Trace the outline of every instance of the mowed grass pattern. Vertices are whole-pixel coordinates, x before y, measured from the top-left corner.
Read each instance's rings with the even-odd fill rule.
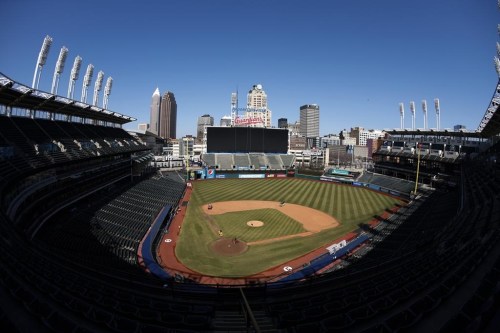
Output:
[[[301,233],[306,231],[301,224],[288,216],[275,209],[259,209],[237,212],[233,212],[212,216],[213,220],[223,231],[224,237],[235,238],[247,242],[257,241],[262,240]],[[247,221],[256,220],[263,222],[265,226],[259,227],[248,226]]]
[[[405,203],[395,198],[363,188],[301,179],[226,179],[199,181],[193,183],[193,191],[179,239],[176,245],[176,255],[187,267],[206,275],[229,277],[240,277],[254,274],[286,262],[322,246],[328,246],[336,239],[357,228],[385,210]],[[246,252],[238,256],[230,257],[220,257],[212,252],[210,244],[218,238],[200,207],[209,203],[235,200],[251,200],[284,201],[317,209],[334,217],[340,222],[340,226],[322,231],[307,237],[298,237],[269,243],[250,246]],[[253,214],[258,210],[231,213],[231,219],[256,219]],[[275,237],[271,228],[259,228],[259,240]],[[224,237],[242,237],[237,234],[242,231],[232,231],[230,222],[224,226]],[[283,221],[278,223],[286,224],[289,229],[288,222]],[[278,215],[272,218],[280,219]],[[271,232],[266,236],[265,231]],[[216,221],[219,217],[211,220]]]

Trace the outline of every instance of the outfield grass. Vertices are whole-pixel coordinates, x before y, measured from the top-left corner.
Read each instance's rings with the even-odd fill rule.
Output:
[[[295,258],[322,246],[328,246],[337,238],[358,228],[360,224],[365,223],[397,204],[403,204],[399,199],[362,188],[336,184],[297,179],[226,179],[193,182],[193,191],[176,248],[177,258],[191,269],[206,275],[226,277],[241,277],[255,274]],[[219,237],[211,228],[210,223],[215,223],[224,229],[224,237],[237,237],[248,242],[303,232],[301,224],[276,210],[270,209],[262,209],[222,214],[217,216],[212,215],[208,221],[201,207],[203,204],[235,200],[253,200],[284,201],[317,209],[334,217],[340,222],[340,226],[322,231],[307,237],[300,237],[251,246],[243,254],[232,257],[221,257],[211,251],[210,244]],[[266,219],[264,227],[252,228],[246,225],[246,221]]]

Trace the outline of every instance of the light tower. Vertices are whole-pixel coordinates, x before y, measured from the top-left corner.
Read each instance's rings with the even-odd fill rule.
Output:
[[[415,110],[415,103],[414,101],[410,101],[410,109],[412,116],[412,130],[415,130],[415,123],[416,119]]]
[[[86,74],[85,74],[82,88],[81,101],[81,102],[86,103],[87,99],[87,94],[88,88],[90,84],[92,79],[94,66],[91,64],[90,63],[87,67]]]
[[[110,93],[111,95],[112,83],[113,81],[112,77],[108,77],[106,83],[104,91],[103,105],[103,109],[107,109],[109,97]]]
[[[426,100],[422,100],[422,108],[424,116],[424,130],[426,130],[428,129],[428,125],[427,110],[427,104]]]
[[[434,101],[435,110],[436,114],[436,124],[437,128],[435,129],[439,130],[440,128],[440,103],[438,98],[435,98]]]
[[[45,64],[50,47],[52,43],[52,39],[51,37],[47,35],[44,40],[40,51],[35,69],[34,74],[32,86],[32,88],[37,89],[38,89],[38,86],[41,74],[42,69]]]
[[[73,99],[74,91],[75,84],[79,77],[79,73],[81,66],[82,59],[81,57],[77,55],[74,61],[74,63],[71,71],[69,84],[68,89],[67,97],[71,99]]]
[[[238,107],[238,94],[237,92],[233,92],[232,94],[231,92],[231,126],[234,126],[236,117],[237,117]]]
[[[400,119],[400,127],[403,131],[404,129],[404,103],[399,103]]]
[[[101,89],[104,73],[103,71],[99,71],[98,74],[94,87],[93,103],[91,103],[95,106],[97,106],[98,102],[98,95]]]
[[[57,95],[58,86],[61,73],[63,72],[68,50],[65,46],[63,46],[60,51],[58,59],[56,63],[53,78],[51,90],[51,93]]]
[[[494,57],[494,63],[496,71],[499,77],[500,77],[500,59],[498,57]]]

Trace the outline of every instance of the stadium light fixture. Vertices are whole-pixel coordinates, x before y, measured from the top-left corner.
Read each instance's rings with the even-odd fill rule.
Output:
[[[52,39],[51,37],[47,35],[44,40],[38,57],[37,62],[35,69],[32,85],[32,88],[37,89],[38,89],[38,86],[43,66],[45,65],[49,50],[52,43]]]
[[[498,75],[500,76],[500,59],[498,57],[494,57],[494,63],[497,74]]]
[[[104,73],[102,70],[98,72],[98,74],[94,87],[93,105],[96,106],[97,106],[98,100],[98,95],[101,89],[104,75]]]
[[[65,46],[63,46],[60,51],[58,59],[56,63],[53,78],[51,90],[51,93],[56,95],[57,93],[60,76],[63,72],[68,50]]]
[[[106,83],[104,91],[103,108],[103,109],[107,109],[109,98],[110,93],[111,95],[112,84],[113,80],[112,77],[108,77]]]
[[[70,82],[69,82],[67,98],[73,99],[74,91],[75,84],[79,77],[79,72],[81,67],[82,59],[79,55],[77,55],[74,61],[70,76]]]
[[[440,128],[440,102],[438,98],[435,98],[434,101],[435,110],[436,114],[436,122],[437,130],[441,129]]]
[[[414,101],[410,101],[410,109],[412,116],[412,130],[415,130],[415,121],[416,117],[415,112],[415,103]]]
[[[403,129],[404,129],[404,103],[399,103],[400,119],[400,128]]]
[[[84,77],[82,89],[81,100],[81,102],[86,103],[87,98],[87,94],[88,88],[92,79],[94,67],[91,63],[87,67],[86,73]]]
[[[427,111],[427,104],[426,100],[422,100],[422,108],[424,116],[424,130],[427,130],[428,128]]]

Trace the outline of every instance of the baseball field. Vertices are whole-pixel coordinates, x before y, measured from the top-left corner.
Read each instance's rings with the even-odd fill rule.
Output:
[[[321,247],[325,247],[332,244],[334,240],[358,228],[386,210],[405,203],[396,198],[359,187],[298,179],[224,179],[193,182],[193,190],[175,249],[176,258],[192,270],[204,275],[224,277],[242,277],[249,276],[286,263],[291,260]]]

